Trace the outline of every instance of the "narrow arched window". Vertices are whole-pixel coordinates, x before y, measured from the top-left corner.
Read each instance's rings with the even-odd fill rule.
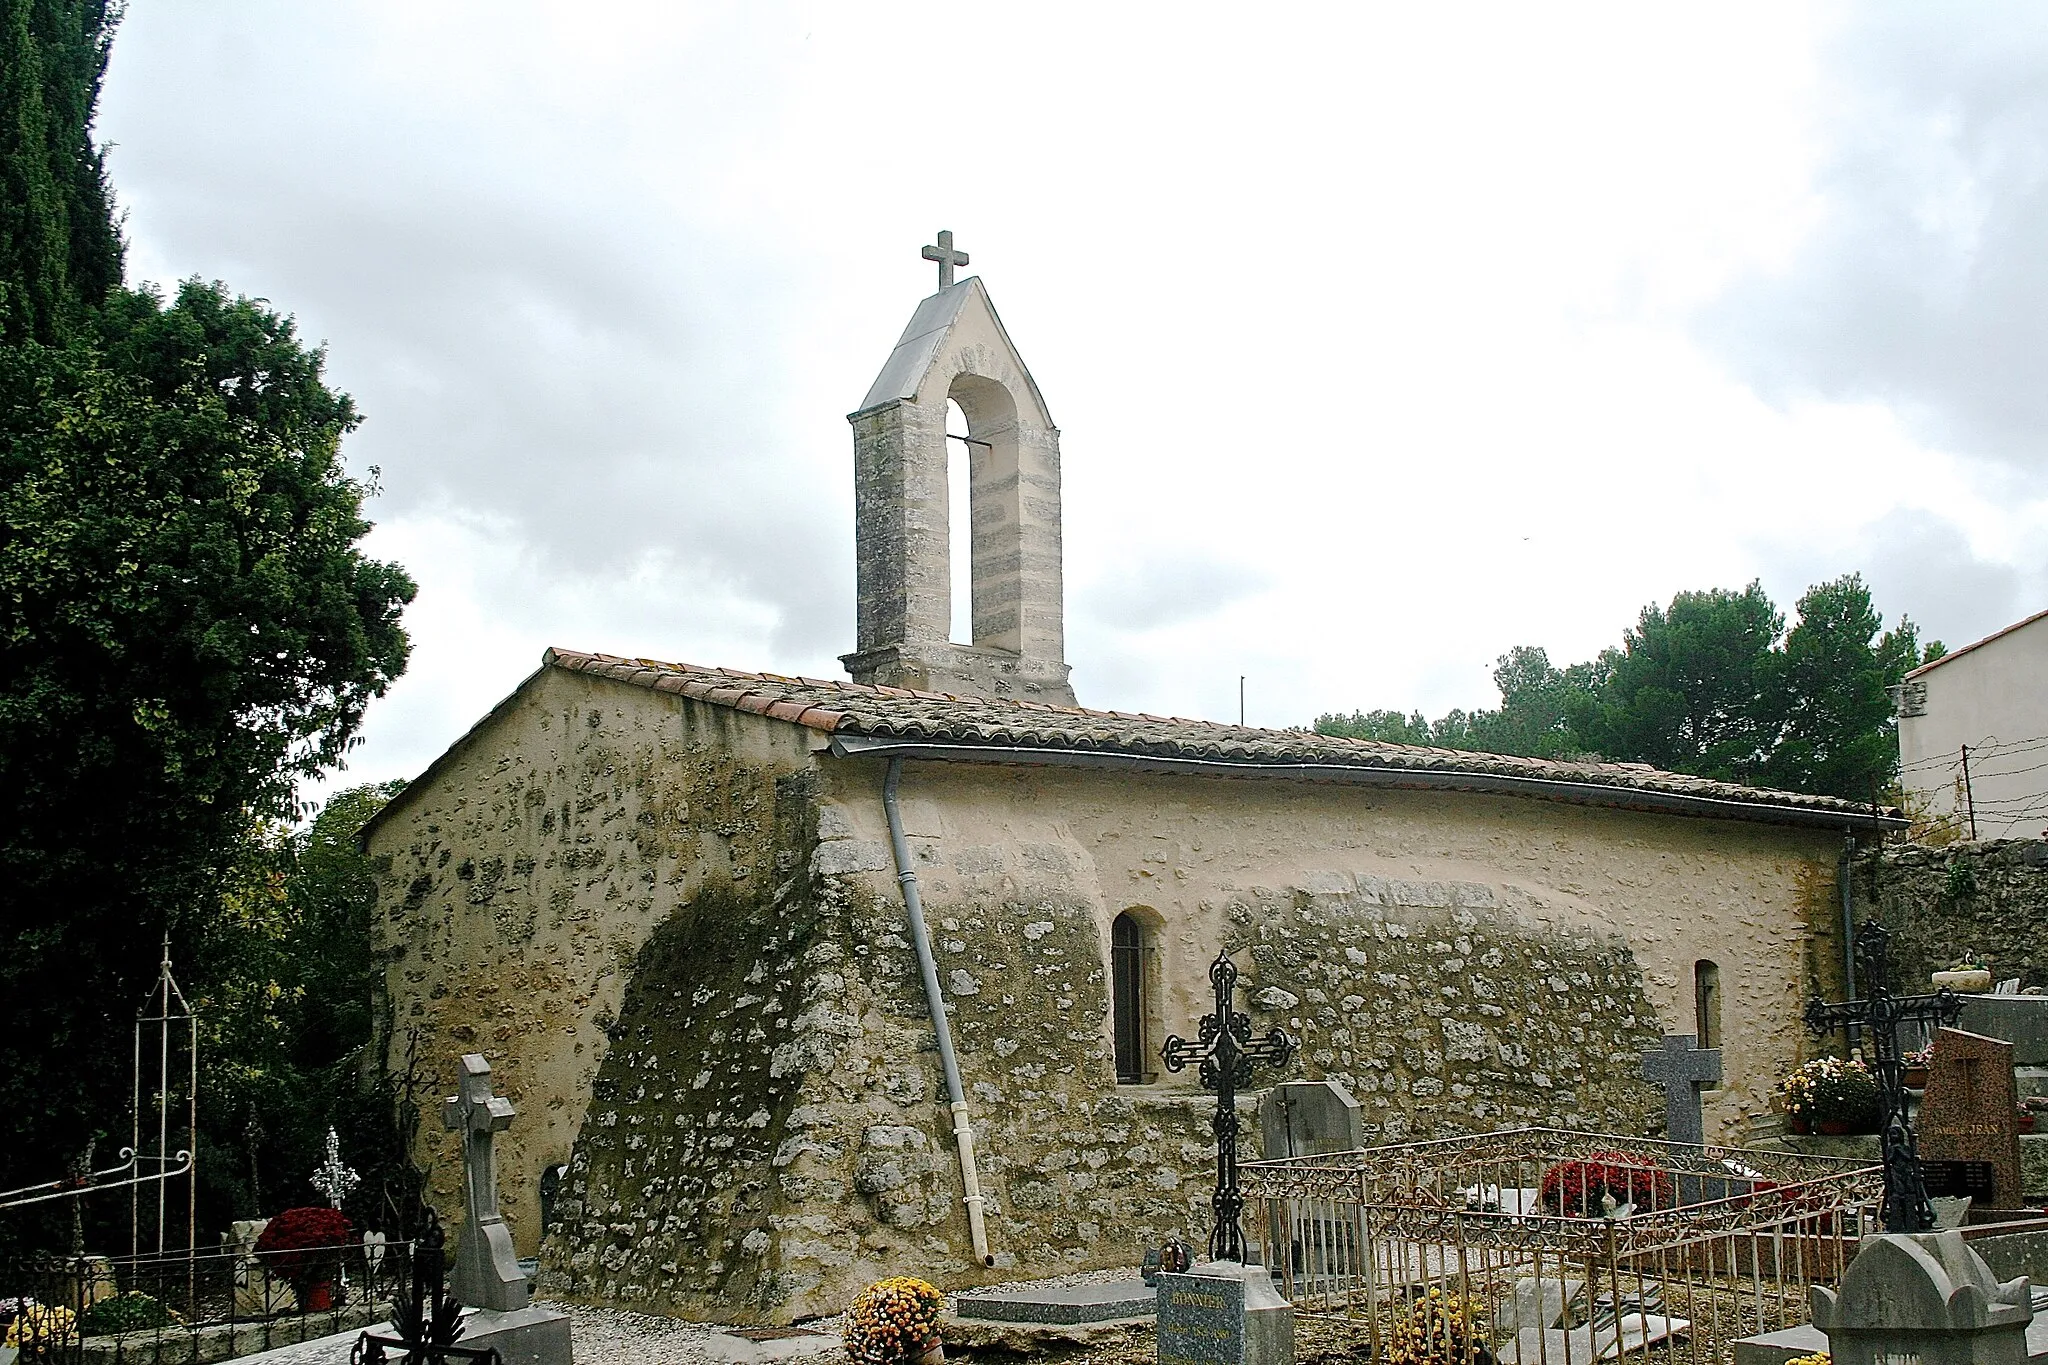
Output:
[[[1146,1037],[1148,1006],[1146,999],[1145,938],[1143,927],[1132,913],[1119,913],[1111,925],[1111,984],[1114,1057],[1118,1084],[1144,1084],[1151,1078]]]
[[[1696,960],[1694,971],[1694,985],[1696,1028],[1699,1048],[1715,1048],[1721,1046],[1721,991],[1718,965],[1710,960]]]

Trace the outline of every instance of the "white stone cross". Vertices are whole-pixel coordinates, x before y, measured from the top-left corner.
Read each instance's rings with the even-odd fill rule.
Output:
[[[954,267],[969,265],[969,257],[966,252],[953,250],[953,233],[949,230],[940,230],[937,235],[937,246],[927,245],[922,248],[922,257],[927,260],[937,262],[939,267],[939,284],[942,289],[954,284]]]
[[[1699,1090],[1718,1086],[1723,1078],[1720,1048],[1698,1049],[1696,1035],[1664,1035],[1659,1049],[1643,1053],[1643,1079],[1665,1089],[1667,1140],[1696,1146],[1703,1144],[1704,1136]]]
[[[443,1126],[463,1135],[466,1221],[459,1243],[452,1284],[457,1299],[470,1306],[508,1311],[528,1306],[528,1286],[519,1268],[509,1233],[498,1210],[494,1157],[494,1134],[509,1128],[516,1114],[511,1101],[491,1094],[490,1065],[481,1054],[462,1055],[459,1093],[443,1100]]]

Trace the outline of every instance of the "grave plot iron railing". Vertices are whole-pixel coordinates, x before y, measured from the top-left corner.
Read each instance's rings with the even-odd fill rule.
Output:
[[[1594,1365],[1609,1361],[1728,1365],[1737,1339],[1806,1322],[1807,1285],[1837,1283],[1862,1234],[1881,1229],[1882,1171],[1876,1164],[1795,1154],[1691,1146],[1570,1130],[1527,1128],[1337,1154],[1243,1163],[1240,1173],[1257,1252],[1299,1311],[1354,1320],[1374,1359],[1396,1365]]]
[[[102,1257],[39,1256],[0,1261],[0,1337],[20,1348],[20,1365],[203,1365],[386,1321],[408,1285],[413,1244],[397,1241],[341,1249],[314,1273],[287,1279],[257,1258],[233,1252]]]

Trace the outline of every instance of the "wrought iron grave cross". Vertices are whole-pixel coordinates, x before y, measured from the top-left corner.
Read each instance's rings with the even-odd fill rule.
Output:
[[[1909,1120],[1898,1040],[1898,1026],[1908,1021],[1953,1024],[1961,1014],[1962,1002],[1955,992],[1945,987],[1931,994],[1902,996],[1892,994],[1888,949],[1889,931],[1873,917],[1856,930],[1854,952],[1858,976],[1866,992],[1864,999],[1830,1004],[1815,996],[1805,1010],[1805,1024],[1816,1037],[1853,1024],[1860,1025],[1880,1089],[1882,1154],[1885,1189],[1882,1212],[1886,1232],[1915,1233],[1933,1228],[1934,1217]]]
[[[1261,1038],[1253,1038],[1249,1016],[1232,1008],[1239,971],[1226,952],[1220,952],[1208,971],[1215,991],[1215,1012],[1201,1019],[1197,1042],[1169,1035],[1160,1053],[1168,1071],[1177,1072],[1198,1062],[1201,1085],[1217,1091],[1217,1105],[1212,1127],[1217,1141],[1217,1178],[1212,1202],[1213,1224],[1207,1250],[1212,1260],[1245,1262],[1246,1248],[1240,1218],[1243,1206],[1237,1171],[1238,1118],[1234,1099],[1239,1086],[1247,1084],[1255,1066],[1284,1067],[1297,1049],[1295,1040],[1277,1027]]]
[[[942,230],[937,233],[937,246],[925,245],[921,252],[923,259],[938,263],[940,289],[950,286],[954,283],[954,268],[969,265],[969,254],[954,249],[952,231]]]

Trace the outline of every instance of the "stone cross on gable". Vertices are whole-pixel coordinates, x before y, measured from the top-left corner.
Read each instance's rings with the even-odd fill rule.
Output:
[[[1642,1054],[1643,1079],[1665,1090],[1666,1140],[1697,1146],[1705,1142],[1700,1091],[1720,1086],[1723,1074],[1720,1048],[1698,1049],[1696,1035],[1664,1035],[1660,1048]]]
[[[968,253],[954,250],[952,231],[942,230],[937,233],[937,246],[925,245],[921,252],[923,259],[939,263],[939,285],[941,289],[954,284],[954,268],[969,265]]]
[[[457,1300],[473,1307],[510,1311],[528,1306],[529,1284],[519,1267],[509,1231],[498,1211],[494,1153],[494,1134],[509,1128],[516,1112],[510,1100],[491,1094],[490,1065],[480,1053],[463,1055],[459,1093],[443,1100],[443,1126],[462,1135],[465,1179],[465,1218],[451,1284]]]

